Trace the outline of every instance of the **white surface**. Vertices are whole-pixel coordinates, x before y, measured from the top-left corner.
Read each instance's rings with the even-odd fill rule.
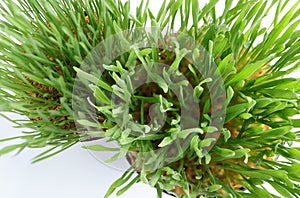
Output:
[[[27,150],[19,155],[15,156],[11,155],[0,156],[0,198],[7,198],[55,198],[103,198],[111,183],[119,177],[122,173],[103,164],[95,159],[85,150],[80,148],[80,144],[54,157],[36,164],[29,163],[33,157],[38,154],[40,150]],[[137,184],[120,197],[123,198],[133,198],[137,197],[150,198],[156,197],[156,190],[144,184]],[[0,139],[6,137],[12,136],[20,134],[20,130],[12,128],[12,124],[0,117],[1,128],[0,131]],[[0,148],[4,145],[2,142]]]

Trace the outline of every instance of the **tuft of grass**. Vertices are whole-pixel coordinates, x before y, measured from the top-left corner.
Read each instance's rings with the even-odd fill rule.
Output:
[[[0,140],[0,142],[21,139],[22,143],[0,149],[0,155],[29,148],[52,147],[36,157],[33,162],[43,160],[65,150],[83,140],[105,137],[120,144],[118,152],[109,162],[129,155],[133,165],[122,177],[112,184],[105,197],[109,197],[117,189],[117,196],[122,194],[136,182],[144,182],[156,188],[160,198],[164,189],[175,193],[179,197],[277,197],[264,188],[263,183],[269,183],[282,197],[297,197],[300,193],[300,175],[299,171],[300,149],[292,145],[300,141],[300,132],[294,128],[300,126],[300,120],[293,117],[300,112],[299,79],[285,76],[300,68],[300,60],[299,1],[277,0],[240,0],[236,2],[229,0],[224,1],[224,10],[216,10],[217,0],[212,0],[200,8],[198,0],[165,0],[156,16],[148,7],[149,1],[141,3],[136,9],[135,15],[130,12],[130,1],[125,2],[110,0],[54,0],[18,0],[16,4],[9,0],[3,0],[0,6],[0,94],[1,110],[27,116],[27,121],[10,120],[18,127],[29,128],[33,130],[17,137]],[[120,42],[126,46],[135,38],[152,42],[153,46],[146,48],[131,47],[129,51],[123,54],[104,66],[103,76],[99,77],[97,71],[89,72],[80,67],[85,59],[96,46],[117,33],[121,33]],[[74,111],[74,94],[80,87],[74,86],[77,80],[86,85],[86,89],[93,93],[95,101],[84,100],[82,107],[97,109],[95,120],[83,119],[77,120]],[[190,118],[182,117],[180,111],[185,108],[192,112],[198,105],[200,111],[195,113],[200,119],[193,128],[183,128],[179,123]],[[197,70],[197,63],[215,65],[221,81],[203,77]],[[214,107],[210,88],[216,87],[222,80],[224,88],[224,100]],[[140,78],[146,73],[155,83],[147,83],[135,90],[128,76],[136,74]],[[166,30],[166,36],[154,31],[157,35],[152,38],[143,32],[135,32],[135,28],[145,28],[147,21],[161,30]],[[276,10],[274,18],[267,29],[260,24],[272,8]],[[224,125],[220,126],[214,122],[213,111],[221,109],[218,115],[224,119]],[[97,145],[83,147],[98,151],[116,151],[116,149]],[[156,124],[148,125],[152,120],[148,113],[152,104],[158,104],[153,110],[156,114]],[[186,34],[195,41],[198,48],[189,50],[193,43],[187,43],[181,35]],[[196,98],[196,106],[186,107],[190,98]],[[155,133],[147,133],[156,130],[160,120],[165,120],[165,124]],[[203,59],[200,48],[205,49],[210,60]],[[111,95],[124,102],[117,105],[111,101]],[[176,16],[180,19],[179,30],[175,30]],[[192,94],[186,95],[188,88],[187,83],[192,86]],[[290,9],[283,15],[283,11],[288,4],[292,4]],[[106,51],[115,52],[119,50],[107,47]],[[176,153],[176,158],[168,158],[171,152]],[[215,72],[208,67],[204,72]],[[221,133],[220,137],[216,139],[215,132]],[[171,90],[178,90],[178,96]],[[138,169],[139,175],[133,175]],[[161,64],[169,65],[168,69]],[[123,30],[129,30],[124,35]]]

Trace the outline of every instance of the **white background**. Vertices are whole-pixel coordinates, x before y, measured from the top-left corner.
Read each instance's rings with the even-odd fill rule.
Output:
[[[120,176],[122,172],[107,166],[98,161],[84,149],[81,149],[79,144],[60,154],[50,159],[34,164],[30,164],[31,160],[35,155],[39,154],[41,150],[26,150],[18,156],[14,156],[11,154],[0,157],[0,198],[7,198],[75,198],[103,198],[110,184]],[[137,197],[150,198],[156,197],[156,190],[144,184],[136,184],[131,189],[121,196],[121,198],[133,198]],[[21,129],[15,129],[11,123],[0,117],[0,139],[13,136],[18,135],[24,130]],[[150,9],[156,11],[159,9],[160,2],[152,0],[150,0]],[[134,10],[134,5],[141,1],[137,0],[131,0],[132,4],[132,10]],[[19,116],[11,114],[6,114],[13,118],[19,118]],[[6,143],[0,143],[0,148],[8,144]],[[264,22],[267,24],[271,17]],[[201,1],[202,4],[208,1]],[[170,197],[167,194],[163,197]],[[294,75],[299,76],[299,73]]]

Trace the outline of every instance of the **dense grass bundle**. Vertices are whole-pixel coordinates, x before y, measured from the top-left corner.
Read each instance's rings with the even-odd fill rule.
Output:
[[[0,7],[1,18],[0,25],[0,110],[27,116],[29,120],[10,120],[18,126],[33,129],[17,137],[9,138],[1,141],[20,139],[21,143],[3,148],[0,155],[13,151],[21,151],[26,148],[51,147],[35,158],[34,162],[50,157],[82,141],[104,138],[118,142],[119,148],[109,148],[99,145],[85,146],[85,148],[98,151],[118,151],[109,161],[127,157],[133,166],[108,189],[106,198],[119,188],[117,195],[121,195],[134,183],[142,181],[156,188],[160,198],[164,190],[175,193],[179,197],[277,197],[263,187],[263,183],[269,183],[282,197],[297,197],[300,193],[300,164],[300,149],[292,146],[299,141],[300,134],[295,127],[300,127],[300,121],[294,117],[300,112],[299,79],[286,76],[299,68],[300,58],[299,1],[274,1],[241,0],[236,3],[231,0],[225,2],[223,10],[216,10],[217,0],[212,0],[202,8],[196,0],[164,0],[158,13],[153,13],[148,7],[149,2],[141,2],[134,15],[130,11],[130,2],[93,0],[54,0],[27,0],[12,4],[10,0],[3,0]],[[267,28],[260,25],[271,10],[275,10],[274,17]],[[292,7],[283,14],[288,5]],[[140,42],[148,45],[134,45]],[[150,23],[153,28],[146,28]]]

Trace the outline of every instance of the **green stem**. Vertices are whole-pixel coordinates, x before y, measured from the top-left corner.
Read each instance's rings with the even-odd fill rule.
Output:
[[[141,110],[140,108],[141,116],[141,123],[143,126],[144,122],[144,100],[142,100],[141,103]]]
[[[157,98],[153,97],[138,96],[134,96],[132,97],[143,101],[145,101],[155,103],[159,103],[159,100]]]

